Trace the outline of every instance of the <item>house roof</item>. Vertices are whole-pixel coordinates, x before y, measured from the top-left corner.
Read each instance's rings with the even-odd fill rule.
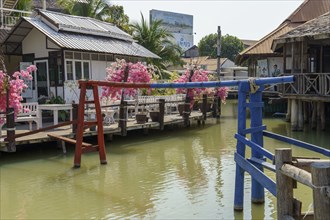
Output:
[[[307,37],[309,38],[307,39],[330,39],[330,12],[328,12],[324,14],[299,26],[295,28],[287,33],[281,36],[280,36],[273,41],[272,49],[275,51],[275,50],[279,45],[284,43],[289,42],[301,41]]]
[[[6,45],[7,53],[15,53],[19,45],[31,30],[35,28],[46,36],[57,45],[61,48],[66,49],[89,51],[106,53],[151,58],[161,58],[133,41],[132,37],[115,26],[109,23],[103,22],[90,18],[67,15],[55,12],[39,10],[33,17],[22,17],[20,20],[11,31],[4,43]]]
[[[203,65],[205,65],[209,71],[216,71],[217,69],[217,59],[210,58],[207,56],[200,56],[202,57],[188,58],[182,58],[183,62],[186,64],[191,63],[191,62],[195,63],[200,66]],[[220,66],[221,66],[228,60],[230,59],[226,58],[220,58]]]
[[[243,44],[245,47],[249,47],[253,45],[259,41],[255,40],[252,40],[240,39]]]
[[[330,11],[330,0],[305,0],[291,15],[280,24],[277,28],[257,42],[257,43],[241,52],[236,58],[236,63],[242,63],[247,59],[252,56],[264,56],[275,55],[271,49],[272,43],[274,39],[290,31],[296,27],[300,25],[325,13]]]

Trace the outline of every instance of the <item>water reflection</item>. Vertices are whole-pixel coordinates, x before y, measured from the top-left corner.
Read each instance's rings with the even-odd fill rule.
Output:
[[[99,165],[98,153],[84,154],[82,158],[82,167],[78,169],[71,169],[73,158],[73,151],[71,147],[67,156],[62,156],[56,148],[37,147],[32,151],[22,151],[14,155],[2,154],[0,162],[1,192],[0,197],[1,219],[114,219],[129,218],[188,219],[271,219],[276,218],[276,201],[272,195],[266,191],[265,205],[254,205],[250,203],[250,177],[246,174],[245,183],[244,212],[233,212],[234,182],[235,164],[233,158],[236,142],[233,136],[236,131],[237,123],[235,114],[237,115],[236,105],[229,102],[223,109],[221,121],[211,120],[204,126],[199,127],[195,125],[187,129],[159,132],[152,132],[148,137],[139,132],[130,133],[128,137],[115,137],[114,141],[107,144],[107,159],[109,163],[105,166]],[[290,134],[298,136],[307,134],[292,134],[289,125],[278,119],[270,119],[264,121],[270,131],[282,134]],[[308,137],[320,145],[329,143],[325,133],[312,133]],[[264,144],[272,151],[277,147],[287,147],[279,142],[267,139]],[[295,194],[305,200],[305,190],[299,186]],[[304,150],[294,149],[295,154],[306,154]],[[269,172],[270,177],[274,179],[274,174]]]

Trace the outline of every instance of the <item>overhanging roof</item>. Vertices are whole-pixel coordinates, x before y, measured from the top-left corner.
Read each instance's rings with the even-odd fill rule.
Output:
[[[330,12],[328,12],[324,14],[295,28],[287,33],[275,39],[271,48],[275,51],[280,44],[283,44],[289,42],[303,41],[305,38],[319,40],[326,39],[330,39]]]
[[[243,63],[247,59],[250,57],[258,57],[273,56],[277,56],[271,49],[273,40],[278,37],[290,31],[300,25],[325,13],[330,11],[330,0],[305,0],[298,8],[273,31],[264,37],[260,40],[254,45],[248,48],[243,51],[236,57],[235,62],[239,64]]]
[[[28,34],[34,28],[41,32],[62,49],[68,49],[86,51],[104,53],[151,58],[160,58],[160,57],[133,41],[130,35],[127,34],[111,24],[105,27],[100,24],[107,23],[105,22],[95,23],[95,19],[75,16],[69,16],[54,12],[47,12],[43,11],[35,17],[22,17],[9,34],[4,43],[6,53],[18,53],[21,43]],[[121,31],[109,31],[108,27],[115,28],[110,30],[118,29]],[[84,19],[86,19],[86,25],[83,24]],[[70,21],[72,25],[72,29],[70,29]],[[96,25],[93,28],[93,21]],[[82,25],[80,30],[78,25]],[[92,23],[87,22],[92,20]],[[49,15],[55,15],[53,17]]]

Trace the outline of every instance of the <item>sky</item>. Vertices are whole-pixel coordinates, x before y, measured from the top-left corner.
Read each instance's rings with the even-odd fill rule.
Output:
[[[197,45],[201,38],[212,33],[217,33],[217,27],[220,26],[222,35],[229,34],[245,40],[259,40],[273,30],[283,22],[298,6],[302,4],[303,0],[217,0],[143,0],[120,0],[116,1],[111,1],[113,4],[122,5],[126,14],[130,17],[130,22],[139,22],[141,18],[140,12],[149,20],[149,11],[153,9],[193,15],[194,44]]]

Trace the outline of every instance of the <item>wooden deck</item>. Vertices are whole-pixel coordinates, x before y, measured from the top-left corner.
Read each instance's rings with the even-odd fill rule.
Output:
[[[16,139],[16,146],[30,144],[43,143],[57,141],[46,134],[53,134],[62,136],[70,138],[74,138],[74,135],[70,126],[65,126],[60,128],[54,129],[49,131],[41,132],[31,135],[19,138]],[[151,129],[159,129],[159,122],[152,122],[150,121],[143,124],[137,124],[135,118],[129,118],[127,122],[127,131],[134,130],[145,129],[143,130]],[[174,114],[172,115],[165,115],[164,120],[164,125],[183,124],[184,120],[179,114]],[[120,135],[121,130],[118,126],[118,122],[110,125],[104,125],[104,134],[107,135]],[[196,121],[203,121],[203,117],[202,113],[197,111],[193,111],[189,117],[191,121],[195,120]],[[0,151],[6,151],[6,142],[3,140],[6,136],[6,132],[4,129],[2,132],[2,136],[0,139]],[[28,129],[28,125],[18,125],[16,128],[16,134],[24,133],[29,131]],[[97,131],[92,130],[88,129],[84,133],[84,137],[91,136],[97,136]],[[51,125],[53,124],[45,124],[45,127]],[[212,113],[208,113],[209,116]]]

